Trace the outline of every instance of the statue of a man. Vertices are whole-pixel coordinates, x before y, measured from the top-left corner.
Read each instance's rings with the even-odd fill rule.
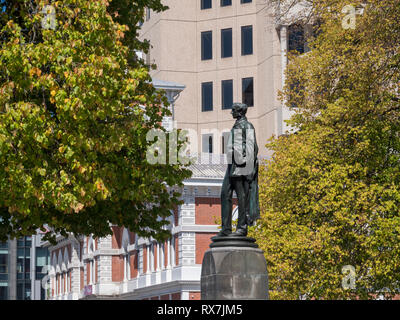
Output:
[[[258,159],[257,161],[258,147],[256,141],[254,126],[246,119],[247,104],[233,103],[231,114],[236,121],[230,133],[227,150],[228,167],[224,179],[221,192],[221,210],[222,228],[217,236],[247,236],[247,230],[248,226],[253,224],[260,216],[258,193]],[[238,199],[238,218],[236,232],[232,233],[232,199],[233,191],[235,191]]]

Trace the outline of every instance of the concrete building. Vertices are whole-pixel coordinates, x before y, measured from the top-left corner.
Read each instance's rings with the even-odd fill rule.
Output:
[[[164,0],[163,4],[169,6],[169,10],[159,13],[148,11],[140,33],[140,39],[150,40],[151,48],[146,60],[157,65],[157,69],[152,71],[152,76],[158,79],[184,84],[185,88],[175,106],[175,118],[178,128],[190,129],[197,133],[197,148],[193,153],[208,152],[219,154],[225,153],[224,146],[226,139],[223,134],[229,131],[234,122],[230,113],[232,102],[246,102],[249,106],[247,117],[255,126],[257,139],[259,143],[261,157],[269,156],[269,151],[263,146],[272,135],[280,135],[287,129],[284,120],[290,118],[290,110],[284,107],[278,98],[278,92],[282,87],[287,60],[286,53],[292,42],[302,34],[303,30],[292,32],[289,24],[277,19],[277,8],[267,0]]]
[[[41,243],[42,234],[40,233],[31,237],[25,237],[18,239],[9,240],[0,244],[0,300],[41,300],[45,298],[45,291],[40,282],[47,273],[46,267],[48,264],[48,252],[47,248],[41,248],[42,242]]]

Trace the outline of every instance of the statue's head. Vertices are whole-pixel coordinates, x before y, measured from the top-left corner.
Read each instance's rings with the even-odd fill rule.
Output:
[[[238,118],[243,117],[246,113],[248,108],[246,104],[240,103],[234,103],[232,106],[231,115],[232,113],[233,118],[237,119]]]

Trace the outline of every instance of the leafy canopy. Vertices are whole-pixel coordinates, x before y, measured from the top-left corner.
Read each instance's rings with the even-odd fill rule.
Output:
[[[172,209],[179,203],[178,192],[170,193],[168,186],[180,185],[191,173],[180,165],[149,164],[146,160],[146,151],[151,142],[146,141],[146,133],[153,128],[161,128],[162,116],[169,114],[166,98],[152,87],[148,66],[136,56],[134,50],[147,50],[148,44],[137,39],[138,26],[143,17],[145,6],[159,12],[166,9],[159,0],[128,1],[124,0],[105,1],[68,0],[58,1],[32,0],[5,1],[5,9],[0,15],[0,239],[5,240],[7,236],[18,237],[32,234],[46,223],[54,232],[46,236],[53,239],[55,233],[93,234],[97,238],[111,233],[110,224],[124,226],[142,236],[152,236],[160,240],[168,235],[165,226]],[[43,19],[51,15],[54,8],[55,24],[48,20],[43,24]]]
[[[382,1],[378,0],[358,1],[316,0],[311,2],[312,19],[319,22],[318,36],[310,41],[311,51],[303,55],[291,55],[283,97],[288,106],[294,107],[296,111],[290,122],[296,131],[272,140],[267,145],[275,154],[260,170],[260,199],[262,210],[262,219],[254,234],[265,253],[269,268],[271,297],[283,299],[314,298],[321,299],[374,298],[379,292],[389,297],[399,292],[400,268],[400,121],[399,87],[400,79],[400,26],[398,22],[400,7],[397,0]],[[356,14],[354,29],[343,22],[349,12],[341,12],[346,5],[364,9],[362,14]],[[348,264],[355,268],[355,288],[346,287],[347,275],[342,273],[342,268]]]

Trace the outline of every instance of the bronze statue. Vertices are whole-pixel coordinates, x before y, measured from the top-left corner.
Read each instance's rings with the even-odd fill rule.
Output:
[[[221,193],[221,214],[222,226],[218,236],[247,236],[248,226],[253,224],[258,219],[260,215],[258,192],[258,161],[257,157],[258,151],[258,147],[256,141],[254,126],[246,119],[247,104],[233,103],[231,114],[236,121],[230,133],[227,150],[228,167],[224,178]],[[238,199],[238,219],[236,232],[232,233],[232,197],[234,189]]]

